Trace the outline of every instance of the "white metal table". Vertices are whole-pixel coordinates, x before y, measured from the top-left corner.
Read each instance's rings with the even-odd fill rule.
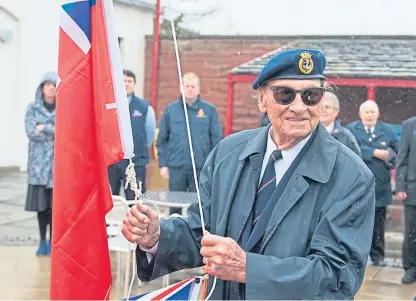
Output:
[[[183,216],[186,216],[187,210],[189,206],[193,203],[198,201],[197,198],[197,194],[194,192],[165,191],[164,191],[148,191],[142,195],[139,199],[144,203],[157,205],[155,206],[159,207],[180,208]]]

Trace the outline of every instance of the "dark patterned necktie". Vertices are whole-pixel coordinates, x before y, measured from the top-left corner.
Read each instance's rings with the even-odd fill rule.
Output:
[[[282,158],[282,154],[280,150],[275,150],[271,155],[269,159],[258,190],[256,196],[253,220],[253,226],[257,222],[260,217],[262,212],[266,205],[269,199],[276,187],[276,175],[274,165],[275,162],[281,158]]]

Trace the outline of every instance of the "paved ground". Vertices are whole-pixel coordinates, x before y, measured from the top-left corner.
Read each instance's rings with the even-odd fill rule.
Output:
[[[26,192],[26,175],[19,173],[5,173],[0,171],[0,291],[0,300],[12,299],[41,300],[49,299],[49,280],[50,258],[38,258],[34,256],[38,242],[38,231],[36,214],[25,212],[24,207]],[[376,268],[371,266],[367,267],[365,280],[356,298],[360,300],[409,300],[416,296],[416,284],[404,286],[399,282],[403,274],[400,268],[400,257],[402,236],[401,231],[402,225],[400,219],[390,217],[387,223],[386,241],[389,257],[387,261],[389,266],[382,268]],[[166,181],[159,179],[157,169],[151,167],[149,171],[149,188],[154,190],[166,188]],[[139,288],[135,285],[132,293],[136,294],[152,290],[161,287],[161,280],[156,280]],[[121,284],[114,281],[111,299],[119,299],[123,296]],[[185,275],[177,272],[173,277],[173,281],[188,276],[192,271]],[[114,254],[112,254],[113,273],[116,278],[116,263]]]

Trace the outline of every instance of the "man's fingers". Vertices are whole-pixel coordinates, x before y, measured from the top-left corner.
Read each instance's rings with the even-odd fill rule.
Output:
[[[136,235],[130,232],[127,228],[123,227],[121,230],[121,232],[126,239],[130,242],[132,243],[136,243],[136,242],[139,237]]]
[[[136,227],[142,229],[147,229],[147,228],[149,224],[148,221],[147,223],[139,221],[136,217],[130,215],[130,216],[127,217],[128,222],[131,226]],[[146,220],[149,221],[148,219]]]
[[[206,257],[204,258],[209,258],[213,256],[217,255],[216,250],[217,249],[213,246],[203,246],[202,248],[201,246],[200,252],[201,256]]]
[[[212,266],[214,265],[221,266],[225,264],[226,264],[226,263],[223,256],[213,256],[209,258],[209,265]]]
[[[158,215],[156,211],[150,207],[145,205],[139,204],[142,206],[143,214],[144,214],[152,221],[158,221]]]
[[[146,205],[139,203],[138,203],[130,210],[131,214],[137,218],[141,221],[142,221],[147,223],[151,221],[143,220],[143,216],[152,221],[158,221],[158,215],[156,211],[150,207]]]
[[[226,250],[225,246],[221,245],[218,245],[214,246],[203,246],[200,251],[201,256],[208,258],[210,258],[214,256],[221,256],[225,255]]]
[[[139,236],[143,236],[147,234],[147,230],[146,229],[142,229],[137,227],[130,227],[128,230],[132,233]]]
[[[229,242],[228,238],[215,235],[211,234],[208,234],[204,235],[201,241],[201,245],[204,246],[214,246],[218,244],[224,244],[228,245],[229,243]]]
[[[149,223],[150,221],[150,220],[146,213],[142,211],[146,211],[146,208],[142,208],[142,206],[146,206],[141,204],[137,204],[131,208],[129,212],[134,217],[140,222],[145,223]]]

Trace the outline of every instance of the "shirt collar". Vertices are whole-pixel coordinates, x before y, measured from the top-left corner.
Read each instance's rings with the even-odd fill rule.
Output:
[[[334,131],[334,130],[335,125],[333,121],[329,126],[325,127],[328,132],[331,133]]]
[[[367,132],[369,128],[372,134],[373,132],[374,134],[375,127],[373,126],[374,127],[370,127],[364,126],[364,127]]]
[[[291,148],[286,150],[282,150],[282,155],[283,161],[286,166],[290,166],[290,165],[295,159],[302,149],[306,144],[309,140],[312,134],[312,133]],[[273,127],[271,126],[268,132],[267,144],[266,149],[265,157],[268,158],[272,154],[274,150],[277,150],[277,147],[275,143],[272,138],[272,132]]]
[[[131,95],[127,95],[128,103],[130,104],[133,97],[133,94],[129,94]]]

